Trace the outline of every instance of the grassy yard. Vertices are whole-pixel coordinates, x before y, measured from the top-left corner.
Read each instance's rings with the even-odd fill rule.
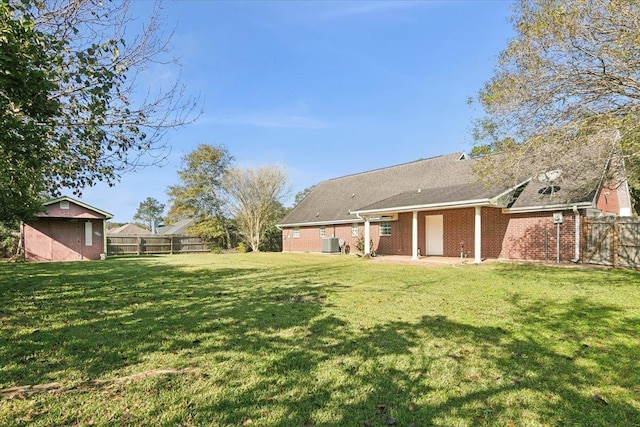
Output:
[[[274,254],[241,254],[110,259],[100,263],[0,264],[0,426],[102,425],[125,426],[155,425],[258,426],[537,426],[640,426],[640,273],[495,264],[479,266],[433,267],[376,263],[353,257]]]

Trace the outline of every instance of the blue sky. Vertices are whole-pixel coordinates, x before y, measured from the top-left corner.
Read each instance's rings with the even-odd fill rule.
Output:
[[[175,25],[174,48],[182,64],[181,70],[160,67],[152,71],[156,77],[179,73],[190,93],[201,96],[203,112],[196,122],[167,135],[171,153],[162,167],[149,167],[127,175],[112,189],[102,184],[84,191],[82,201],[114,214],[113,222],[130,222],[140,202],[150,196],[167,205],[166,187],[178,183],[176,171],[180,166],[180,157],[192,151],[198,144],[225,145],[235,160],[234,165],[245,168],[276,163],[286,169],[293,194],[326,179],[458,151],[470,151],[472,143],[471,130],[473,118],[480,114],[478,107],[466,104],[492,75],[498,55],[513,35],[509,20],[511,1],[424,1],[416,2],[260,1],[167,1],[163,14],[169,28]],[[137,1],[135,12],[143,18],[153,4]]]

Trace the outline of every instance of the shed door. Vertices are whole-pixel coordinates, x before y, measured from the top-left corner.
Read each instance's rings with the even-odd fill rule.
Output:
[[[82,243],[83,237],[82,235],[81,222],[57,221],[52,224],[51,237],[53,241],[52,254],[51,259],[58,261],[70,261],[82,259]]]
[[[426,215],[426,255],[436,255],[443,256],[443,215]]]

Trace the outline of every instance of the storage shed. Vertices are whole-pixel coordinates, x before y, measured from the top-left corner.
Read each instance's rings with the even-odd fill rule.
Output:
[[[64,196],[44,203],[45,211],[37,214],[34,220],[24,223],[23,228],[25,261],[64,261],[99,260],[106,252],[106,220],[113,218],[111,214],[66,196]]]

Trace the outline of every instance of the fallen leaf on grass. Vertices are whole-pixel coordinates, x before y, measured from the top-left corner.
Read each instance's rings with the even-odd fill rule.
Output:
[[[252,419],[248,418],[250,419],[245,420],[242,424],[243,427],[249,426],[253,424]]]

